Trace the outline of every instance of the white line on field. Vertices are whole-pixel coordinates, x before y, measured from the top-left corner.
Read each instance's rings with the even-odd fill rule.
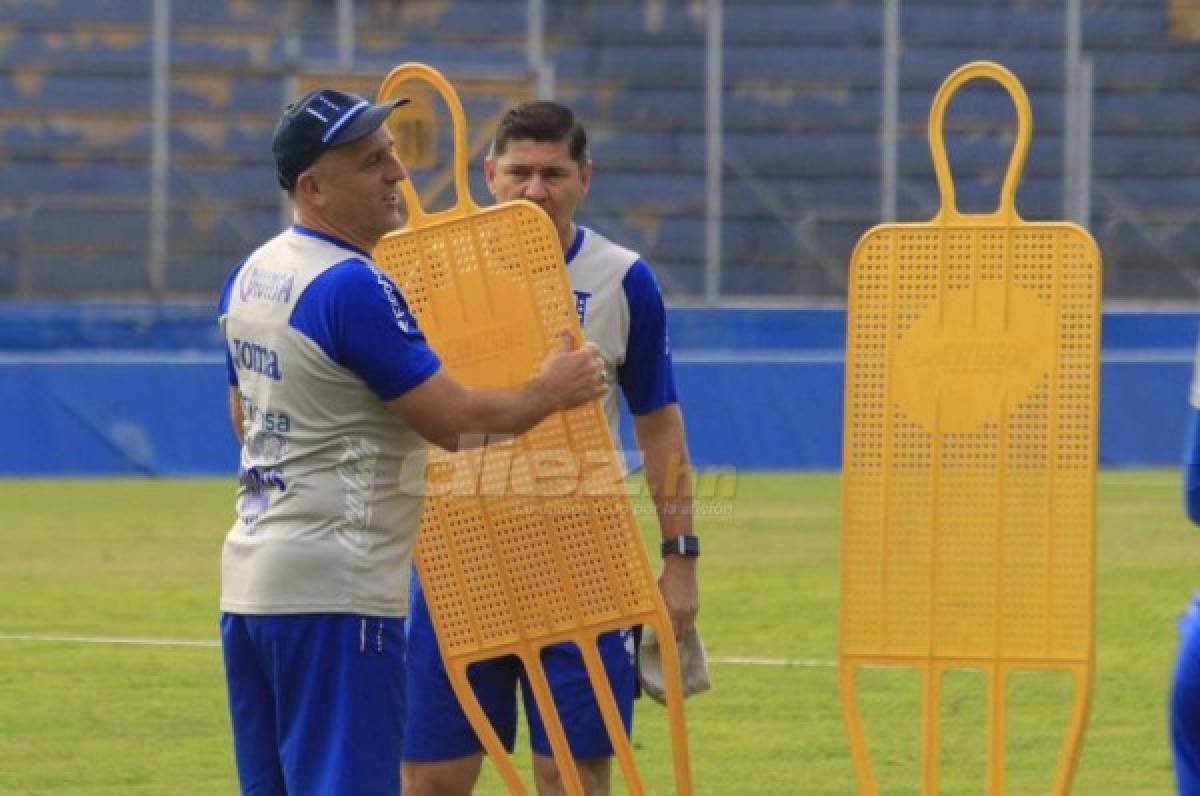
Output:
[[[128,637],[35,635],[19,634],[0,634],[0,641],[19,641],[57,643],[101,644],[180,647],[219,647],[221,642],[208,640],[163,639]]]
[[[793,667],[816,668],[831,668],[836,666],[836,661],[824,659],[798,659],[730,656],[709,656],[709,662],[717,664],[763,666]]]
[[[214,648],[220,646],[220,641],[159,638],[97,636],[21,634],[0,634],[0,641],[17,641],[51,643],[98,644],[145,646]],[[800,659],[736,656],[710,656],[709,661],[715,664],[732,665],[823,668],[836,666],[836,661],[824,659]]]
[[[133,364],[183,366],[204,366],[219,365],[225,361],[220,352],[180,350],[172,351],[102,350],[98,351],[78,350],[61,350],[44,352],[20,352],[0,354],[0,367],[40,365],[102,366]]]

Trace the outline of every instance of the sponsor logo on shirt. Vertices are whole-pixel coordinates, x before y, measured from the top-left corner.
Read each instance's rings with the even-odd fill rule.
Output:
[[[404,333],[411,333],[416,325],[406,305],[392,281],[374,264],[368,263],[375,275],[378,283],[386,296],[397,324]]]
[[[255,266],[243,277],[239,285],[239,291],[240,297],[243,302],[254,300],[285,303],[290,300],[295,280],[295,272],[281,272],[269,270]]]
[[[280,434],[286,434],[291,430],[292,422],[289,415],[285,412],[269,409],[264,411],[245,394],[240,394],[244,417],[248,420],[252,427],[268,432],[274,432]],[[284,451],[286,451],[286,440],[284,440]],[[251,438],[247,438],[248,446]]]
[[[270,504],[271,499],[270,490],[286,491],[287,485],[284,477],[280,469],[253,466],[239,468],[239,482],[242,488],[238,502],[238,510],[241,521],[248,527],[248,533],[253,533],[251,527],[257,523]]]
[[[273,350],[260,344],[233,337],[231,344],[231,357],[236,368],[240,370],[246,370],[261,374],[279,382],[282,377],[278,354]]]

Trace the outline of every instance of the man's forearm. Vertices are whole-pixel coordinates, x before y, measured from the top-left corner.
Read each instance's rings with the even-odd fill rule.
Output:
[[[644,471],[655,505],[663,538],[670,539],[693,534],[692,491],[691,470],[679,406],[672,404],[653,413],[635,419],[635,426],[644,461]],[[677,639],[692,629],[699,607],[698,581],[697,574],[698,558],[694,555],[675,553],[665,556],[659,586]]]
[[[555,406],[536,378],[515,388],[503,389],[472,387],[468,388],[468,408],[463,423],[463,434],[468,435],[505,434],[521,434],[535,426],[555,410]]]
[[[671,539],[681,535],[693,533],[691,469],[684,451],[665,452],[660,455],[652,455],[643,450],[645,476],[653,499],[663,539]]]
[[[680,535],[693,533],[692,494],[692,472],[681,421],[677,415],[677,407],[662,410],[673,414],[638,421],[638,441],[642,452],[645,477],[653,499],[663,539],[671,539]]]

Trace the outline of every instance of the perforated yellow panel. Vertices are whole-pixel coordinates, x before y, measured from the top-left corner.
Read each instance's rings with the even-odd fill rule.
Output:
[[[991,673],[989,788],[1003,792],[1004,687],[1008,672],[1020,668],[1066,668],[1077,674],[1076,708],[1055,792],[1069,787],[1090,700],[1094,655],[1096,429],[1101,276],[1099,251],[1086,231],[1072,224],[1023,222],[1012,202],[1032,131],[1028,102],[1016,78],[996,64],[975,63],[954,72],[941,87],[931,113],[930,136],[944,207],[930,223],[881,225],[863,236],[852,259],[848,326],[844,446],[841,633],[842,690],[860,782],[867,793],[875,791],[853,693],[855,672],[863,664],[915,665],[925,669],[924,791],[937,792],[938,735],[936,700],[942,671],[952,667],[980,667]],[[1007,87],[1018,110],[1018,137],[996,214],[958,214],[940,130],[946,106],[962,83],[984,76]]]
[[[425,506],[415,554],[439,642],[460,701],[512,791],[525,792],[466,683],[468,663],[503,654],[518,654],[529,673],[567,788],[582,793],[541,668],[540,648],[567,640],[580,646],[630,792],[643,792],[596,646],[597,634],[643,622],[670,634],[669,624],[635,521],[615,449],[599,401],[553,415],[526,434],[454,454],[431,449]],[[396,281],[427,338],[450,374],[469,386],[512,387],[534,376],[565,328],[582,337],[557,233],[547,215],[530,202],[513,202],[485,209],[476,208],[467,191],[463,114],[451,86],[428,66],[406,65],[393,70],[380,93],[389,97],[406,81],[425,80],[441,92],[455,121],[458,207],[427,216],[408,182],[402,184],[410,215],[409,226],[382,239],[374,258]],[[668,680],[678,697],[669,701],[678,793],[691,793],[678,658],[671,644]]]
[[[549,637],[654,612],[654,582],[644,550],[634,536],[635,523],[600,405],[595,403],[551,417],[522,438],[459,454],[432,451],[430,491],[418,545],[418,556],[432,608],[442,606],[440,631],[451,654],[501,648],[528,637]],[[388,236],[375,251],[376,259],[396,279],[424,333],[452,376],[470,385],[511,386],[531,378],[557,341],[558,329],[580,330],[555,228],[537,207],[524,202],[483,209],[471,217]],[[590,485],[608,485],[601,495],[588,496],[581,488],[586,478]],[[460,484],[464,472],[480,474],[479,483]],[[545,485],[563,493],[548,495]]]

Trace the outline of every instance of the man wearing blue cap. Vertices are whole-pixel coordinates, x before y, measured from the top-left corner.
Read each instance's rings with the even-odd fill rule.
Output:
[[[286,108],[272,139],[277,179],[293,200],[295,224],[260,247],[232,273],[220,299],[220,323],[226,342],[231,420],[242,445],[236,518],[222,552],[221,632],[239,778],[244,794],[366,795],[399,793],[405,690],[403,618],[406,614],[412,540],[421,514],[426,440],[453,451],[466,435],[523,432],[552,412],[596,399],[604,392],[603,364],[592,344],[573,350],[569,334],[534,379],[513,389],[467,388],[448,376],[427,344],[397,287],[372,261],[369,251],[400,222],[397,184],[407,176],[383,121],[404,99],[376,105],[354,95],[324,88],[310,93]]]

